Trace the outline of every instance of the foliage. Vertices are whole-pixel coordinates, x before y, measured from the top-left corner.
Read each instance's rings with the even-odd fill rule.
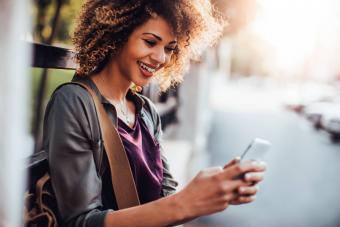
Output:
[[[76,16],[78,13],[84,0],[34,0],[32,7],[32,18],[34,18],[33,23],[33,40],[37,42],[44,42],[49,36],[52,30],[53,19],[56,9],[58,2],[62,3],[61,14],[58,23],[58,27],[54,41],[60,43],[71,45],[71,38],[75,22]]]
[[[44,106],[45,108],[46,104],[56,87],[63,83],[67,82],[71,80],[74,74],[74,70],[61,70],[51,69],[53,70],[49,70],[49,74],[48,81],[46,89],[46,94],[43,100]],[[31,100],[30,102],[31,106],[30,111],[31,111],[30,115],[31,117],[30,121],[31,123],[31,127],[33,127],[32,123],[33,119],[33,116],[36,114],[34,109],[34,105],[37,101],[37,96],[39,85],[39,81],[41,80],[42,70],[43,69],[36,68],[32,68],[31,71],[30,83],[31,85]]]

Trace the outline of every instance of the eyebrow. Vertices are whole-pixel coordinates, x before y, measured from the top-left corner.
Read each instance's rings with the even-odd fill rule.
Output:
[[[156,35],[153,33],[143,33],[143,35],[152,35],[153,36],[160,41],[162,41],[162,38],[161,37]],[[168,43],[170,44],[174,44],[178,42],[175,40],[172,41]]]

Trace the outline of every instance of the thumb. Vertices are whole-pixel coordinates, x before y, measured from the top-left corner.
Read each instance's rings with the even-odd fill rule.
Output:
[[[225,169],[231,166],[240,162],[240,157],[236,157],[233,159],[222,168]]]

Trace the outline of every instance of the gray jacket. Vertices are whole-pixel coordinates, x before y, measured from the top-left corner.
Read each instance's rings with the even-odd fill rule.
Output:
[[[43,144],[44,148],[48,153],[51,179],[62,221],[64,226],[70,226],[75,227],[104,226],[103,221],[108,210],[104,210],[101,196],[102,188],[102,175],[104,171],[108,166],[107,158],[103,149],[103,145],[98,120],[93,101],[89,93],[81,86],[74,84],[65,84],[56,89],[49,102],[46,109],[44,121],[43,136]],[[140,115],[148,127],[155,140],[159,142],[161,135],[161,125],[160,118],[155,109],[155,107],[150,100],[143,96],[129,92],[127,97],[133,100],[136,105],[136,110]],[[166,196],[175,192],[177,184],[170,173],[168,163],[164,155],[162,155],[163,169],[162,196]],[[86,78],[74,77],[74,81],[82,81],[92,87],[100,99],[105,109],[115,126],[117,126],[117,115],[114,106],[107,101],[100,93],[98,89],[90,79]]]

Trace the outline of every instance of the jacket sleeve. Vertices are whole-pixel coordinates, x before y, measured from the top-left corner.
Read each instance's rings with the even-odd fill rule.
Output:
[[[162,197],[167,196],[175,193],[178,185],[178,184],[177,180],[176,182],[170,171],[170,169],[169,164],[167,159],[164,155],[163,149],[160,143],[161,155],[161,157],[163,165],[163,172],[162,191]]]
[[[154,135],[156,140],[158,141],[160,149],[162,162],[163,166],[163,171],[162,192],[162,197],[167,196],[175,193],[178,185],[178,183],[174,178],[170,171],[170,169],[168,161],[164,154],[164,150],[162,146],[162,133],[161,120],[155,106],[148,98],[144,97],[146,102],[149,107],[154,125]]]
[[[51,179],[63,225],[66,226],[79,227],[104,226],[104,219],[107,212],[102,210],[102,202],[101,197],[102,183],[96,168],[92,150],[93,144],[89,121],[89,117],[93,116],[91,105],[92,100],[83,88],[76,85],[65,85],[55,92],[47,107],[44,122],[44,148],[48,153]]]

